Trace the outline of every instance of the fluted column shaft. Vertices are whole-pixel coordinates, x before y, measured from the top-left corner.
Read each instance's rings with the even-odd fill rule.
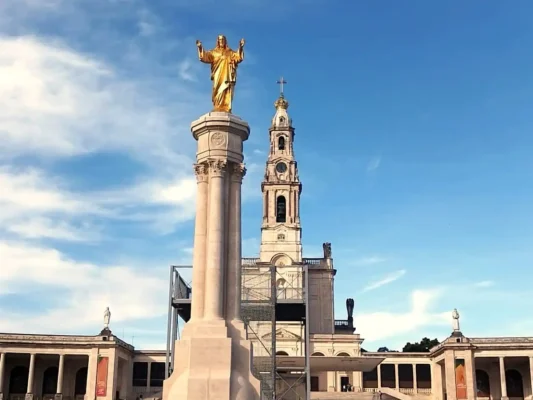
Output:
[[[224,190],[226,174],[226,162],[217,160],[209,163],[209,211],[208,218],[209,234],[207,240],[207,253],[205,283],[205,292],[204,320],[221,320],[224,318],[223,311],[224,304],[223,299],[224,269],[225,265],[224,244],[224,212],[225,207]]]
[[[209,170],[208,165],[204,164],[197,164],[194,166],[197,179],[197,191],[195,229],[193,260],[193,280],[191,321],[195,322],[203,318],[204,314],[204,306],[206,265],[207,237],[208,193]]]
[[[229,219],[228,258],[226,286],[226,317],[227,321],[236,320],[240,320],[241,280],[242,241],[241,232],[241,191],[242,179],[246,172],[246,170],[243,164],[234,164],[231,169],[229,197]]]

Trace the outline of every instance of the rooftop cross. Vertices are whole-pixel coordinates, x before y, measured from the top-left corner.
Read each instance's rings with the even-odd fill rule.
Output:
[[[280,85],[280,96],[283,97],[284,95],[284,84],[287,84],[287,80],[286,82],[283,77],[280,77],[280,80],[276,81],[278,82],[276,83]]]

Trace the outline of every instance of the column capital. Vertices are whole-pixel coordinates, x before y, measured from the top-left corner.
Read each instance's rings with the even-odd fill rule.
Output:
[[[243,178],[246,174],[247,171],[244,164],[242,163],[236,163],[231,165],[231,180],[232,182],[241,183]]]
[[[223,177],[224,175],[227,170],[227,162],[224,160],[211,160],[207,163],[209,163],[209,172],[211,177]]]
[[[204,162],[202,163],[194,164],[194,171],[197,179],[197,183],[201,183],[206,182],[208,181],[209,173],[209,168],[208,163]]]

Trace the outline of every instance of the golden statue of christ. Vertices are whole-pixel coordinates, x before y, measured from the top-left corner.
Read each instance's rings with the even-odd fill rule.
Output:
[[[211,50],[205,50],[202,44],[198,39],[196,42],[200,61],[211,65],[211,80],[213,81],[212,96],[214,111],[232,112],[232,102],[234,93],[234,89],[237,79],[237,70],[238,64],[242,62],[244,58],[244,48],[245,40],[241,39],[238,50],[234,51],[228,47],[225,35],[218,35],[217,40],[216,47]]]

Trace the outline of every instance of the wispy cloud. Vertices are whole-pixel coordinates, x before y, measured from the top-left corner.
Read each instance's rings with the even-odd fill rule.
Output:
[[[373,265],[385,262],[387,259],[383,257],[379,256],[369,256],[367,257],[363,257],[354,261],[354,265]]]
[[[164,305],[166,301],[166,293],[160,289],[166,287],[167,268],[152,268],[150,273],[130,266],[116,265],[98,265],[91,263],[75,261],[55,249],[29,245],[21,242],[0,242],[0,258],[2,262],[2,268],[0,272],[0,293],[16,293],[27,296],[37,287],[47,287],[47,300],[57,301],[55,293],[61,296],[61,301],[57,302],[58,306],[42,314],[34,315],[21,314],[0,306],[0,325],[4,331],[35,332],[55,332],[59,329],[73,331],[87,330],[96,331],[100,326],[101,316],[106,306],[110,306],[113,311],[114,321],[151,317],[165,314]],[[33,323],[28,324],[30,316]],[[66,326],[63,321],[70,321]]]
[[[185,59],[180,63],[178,67],[178,71],[180,78],[184,80],[185,81],[193,82],[197,81],[195,72],[193,68],[193,64],[190,59]]]
[[[0,231],[5,230],[25,238],[51,238],[72,241],[96,241],[102,232],[92,222],[94,218],[139,222],[161,233],[167,233],[173,230],[176,224],[191,219],[194,215],[194,201],[196,193],[196,183],[194,177],[185,177],[174,180],[153,180],[141,181],[133,185],[109,190],[79,193],[70,191],[64,181],[35,168],[23,169],[13,169],[0,167],[0,184],[3,189],[0,193]]]
[[[378,169],[380,166],[382,159],[382,157],[380,156],[376,156],[369,161],[367,165],[367,171],[370,172]]]
[[[411,309],[404,312],[395,313],[391,312],[376,312],[366,313],[363,309],[355,318],[355,323],[359,331],[363,337],[376,341],[397,337],[402,335],[420,330],[422,328],[433,326],[444,326],[451,323],[450,311],[440,312],[432,312],[431,309],[442,295],[442,290],[436,288],[427,290],[416,290],[411,293]]]
[[[393,282],[401,278],[406,272],[406,270],[399,270],[392,273],[377,281],[370,284],[363,288],[363,292],[371,291]]]

